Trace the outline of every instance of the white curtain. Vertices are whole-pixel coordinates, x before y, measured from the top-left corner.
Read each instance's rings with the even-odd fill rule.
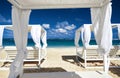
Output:
[[[82,34],[81,32],[82,41],[85,49],[86,48],[88,48],[86,47],[90,45],[89,44],[91,37],[91,32],[90,25],[88,25],[84,24],[84,28],[82,30]]]
[[[120,41],[120,25],[118,25],[118,37]]]
[[[99,45],[100,38],[99,33],[100,32],[101,32],[99,29],[99,23],[100,17],[99,19],[100,12],[100,8],[91,8],[91,16],[92,24],[94,31],[95,38],[98,45]]]
[[[103,6],[104,7],[98,8],[91,8],[92,23],[94,29],[94,33],[95,35],[96,41],[99,47],[98,51],[100,52],[98,53],[107,54],[111,51],[110,50],[112,45],[112,34],[111,19],[111,14],[112,10],[111,7],[111,3],[108,4]]]
[[[118,37],[120,41],[120,26],[120,25],[118,25]],[[119,50],[120,48],[120,42],[119,43]]]
[[[46,49],[47,45],[47,33],[45,29],[41,27],[41,31],[42,35],[41,33],[41,38],[43,45],[42,49]]]
[[[23,73],[23,61],[25,57],[26,59],[27,51],[26,47],[27,45],[27,41],[28,27],[27,27],[28,25],[29,17],[31,10],[21,9],[18,8],[14,6],[12,8],[12,19],[14,34],[14,39],[16,46],[17,50],[17,54],[14,61],[12,63],[10,67],[10,71],[9,76],[8,78],[16,78],[19,74],[20,78],[21,78]]]
[[[89,47],[89,43],[91,38],[91,32],[90,25],[85,25],[87,24],[84,25],[76,30],[75,37],[75,46],[78,47],[79,47],[79,46],[80,34],[81,36],[82,42],[85,49],[88,45]]]
[[[41,48],[40,38],[41,34],[41,26],[32,26],[31,30],[31,34],[32,38],[35,43],[35,46],[39,48]]]
[[[74,42],[76,47],[78,48],[79,46],[80,34],[81,31],[83,27],[81,27],[77,29],[75,33],[75,41]]]
[[[46,37],[47,33],[46,35],[46,30],[45,30],[40,26],[32,26],[31,31],[31,35],[34,42],[35,42],[35,46],[39,48],[45,49],[47,46],[47,35]],[[41,48],[41,41],[39,40],[42,40],[43,46]]]
[[[47,52],[46,54],[47,41],[47,36],[45,35],[47,35],[45,30],[40,26],[32,26],[31,30],[31,34],[32,38],[35,43],[35,48],[36,46],[39,50],[39,60],[43,59],[44,57],[45,59]],[[43,44],[43,45],[41,48],[41,40]],[[40,65],[40,60],[39,63]],[[41,50],[42,49],[42,52]],[[44,51],[43,52],[43,50],[44,50]]]
[[[2,47],[3,35],[4,30],[4,26],[0,26],[0,47]]]
[[[98,44],[98,52],[103,55],[104,67],[105,74],[106,73],[108,73],[110,62],[111,61],[107,59],[108,53],[109,53],[112,46],[112,33],[111,18],[112,9],[111,7],[111,3],[109,3],[99,8],[91,8],[92,23],[94,30],[94,32],[97,44]]]

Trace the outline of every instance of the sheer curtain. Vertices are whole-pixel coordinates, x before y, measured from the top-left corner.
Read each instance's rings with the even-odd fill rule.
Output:
[[[99,48],[98,47],[98,52],[101,54],[103,54],[104,58],[103,57],[104,63],[104,70],[107,74],[109,66],[109,60],[107,58],[108,53],[109,53],[112,46],[112,34],[111,19],[111,14],[112,12],[111,3],[109,3],[99,8],[91,8],[92,23],[93,25],[95,37],[97,43]]]
[[[14,34],[14,39],[17,50],[17,54],[14,61],[12,63],[10,67],[10,71],[9,76],[8,78],[16,78],[19,74],[20,78],[21,78],[23,73],[23,61],[25,57],[26,59],[27,49],[26,50],[27,43],[27,39],[28,29],[27,31],[28,27],[27,27],[28,25],[29,17],[31,10],[20,9],[14,6],[12,8],[12,18],[13,28],[14,32],[13,30]]]
[[[79,47],[79,43],[80,37],[81,35],[82,42],[85,49],[88,45],[89,47],[89,43],[91,38],[91,32],[90,25],[84,24],[86,25],[84,25],[76,30],[75,37],[75,46],[78,47]]]
[[[42,49],[46,49],[47,45],[47,33],[45,29],[43,28],[41,28],[41,34],[42,32],[41,37],[41,38],[43,45]]]
[[[46,56],[47,52],[46,54],[47,50],[46,52],[47,42],[47,36],[45,35],[47,35],[45,30],[40,26],[32,26],[31,31],[31,35],[33,40],[35,44],[35,48],[36,46],[39,50],[39,60],[44,59],[43,58]],[[41,46],[41,40],[43,44],[42,48]],[[40,65],[40,61],[39,62],[39,66]]]
[[[118,37],[120,41],[120,25],[118,25]]]
[[[0,26],[0,47],[2,47],[3,38],[4,26]]]
[[[79,46],[80,34],[82,30],[83,27],[81,27],[77,29],[75,33],[75,36],[74,43],[77,49]]]
[[[35,47],[40,48],[41,48],[40,38],[41,34],[41,26],[32,26],[31,31],[31,35],[33,40],[35,44]]]
[[[47,33],[45,29],[40,26],[32,26],[31,30],[31,34],[32,38],[35,43],[35,46],[39,48],[46,49],[47,45]],[[41,48],[41,42],[42,40],[43,45]],[[41,41],[40,42],[40,40],[41,40]]]
[[[96,41],[100,49],[100,53],[106,54],[104,53],[109,53],[112,45],[112,34],[111,19],[111,14],[112,10],[111,7],[111,3],[108,4],[103,6],[104,7],[98,8],[91,8],[92,23],[94,29],[94,33],[95,35]]]
[[[88,48],[86,47],[90,45],[89,44],[91,37],[91,32],[90,25],[88,25],[84,24],[84,29],[83,27],[81,35],[82,37],[82,41],[85,49]]]
[[[120,25],[118,25],[118,37],[120,41]],[[120,48],[120,42],[119,44],[119,50]]]

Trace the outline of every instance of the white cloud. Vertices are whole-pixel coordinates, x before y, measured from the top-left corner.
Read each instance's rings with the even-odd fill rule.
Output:
[[[66,21],[62,21],[64,22],[58,22],[56,26],[56,28],[60,28],[64,29],[71,30],[75,29],[77,27],[73,24],[70,24]]]
[[[67,30],[60,28],[55,30],[57,31],[55,32],[66,33],[67,33]]]
[[[64,28],[64,27],[69,25],[70,24],[66,21],[62,21],[64,22],[58,22],[56,26],[56,28]]]
[[[42,25],[44,28],[49,29],[50,28],[50,24],[42,24]]]
[[[0,14],[0,22],[3,23],[11,23],[12,22],[11,19],[7,19]]]
[[[72,30],[76,28],[77,27],[73,24],[69,26],[64,27],[66,28],[64,29],[71,30]]]
[[[62,38],[61,39],[69,38],[71,38],[69,39],[74,38],[74,34],[75,30],[73,30],[77,27],[73,24],[70,24],[66,21],[62,21],[64,22],[57,22],[56,27],[54,28],[49,29],[48,32],[49,36],[48,34],[48,38],[56,38],[54,39],[60,38],[58,39]]]

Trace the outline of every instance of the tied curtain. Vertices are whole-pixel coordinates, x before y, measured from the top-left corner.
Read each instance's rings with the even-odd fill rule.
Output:
[[[84,29],[83,27],[81,35],[83,44],[85,49],[88,48],[86,47],[90,45],[89,44],[91,37],[91,32],[90,25],[84,25]]]
[[[75,33],[75,41],[74,42],[76,47],[79,48],[79,45],[80,33],[81,32],[83,27],[81,27],[77,29]]]
[[[108,61],[108,57],[107,57],[111,49],[112,45],[112,33],[111,20],[111,16],[112,12],[111,3],[109,3],[101,7],[97,8],[91,8],[92,24],[94,31],[96,41],[98,45],[98,52],[103,55],[104,65],[104,69],[105,73],[108,73],[110,61],[109,59]]]
[[[108,54],[109,53],[112,46],[112,34],[111,19],[111,14],[112,12],[111,3],[107,3],[109,4],[102,6],[104,7],[96,8],[91,8],[92,23],[92,24],[94,31],[96,41],[99,47],[99,51],[98,49],[99,53],[106,54]]]
[[[31,34],[32,38],[35,43],[35,46],[39,48],[45,49],[47,46],[47,38],[46,40],[47,37],[46,30],[45,30],[40,26],[32,26],[31,30]],[[43,46],[44,47],[41,47],[41,43],[40,40],[42,40]]]
[[[120,41],[120,25],[118,25],[118,37]],[[120,50],[120,45],[119,48]],[[120,43],[119,42],[119,44],[120,44]]]
[[[41,32],[41,26],[33,26],[35,27],[32,26],[31,30],[31,34],[32,38],[35,43],[35,47],[40,48],[41,48],[40,40]]]
[[[17,54],[14,61],[12,63],[10,67],[10,71],[9,76],[8,78],[15,78],[19,75],[20,78],[22,77],[23,71],[23,60],[26,58],[27,54],[27,48],[26,50],[27,42],[28,29],[27,25],[28,26],[29,17],[31,10],[21,9],[18,8],[14,6],[12,8],[12,19],[14,34],[14,39],[17,50]]]
[[[120,41],[120,24],[118,27],[118,37]]]
[[[0,26],[0,47],[2,47],[3,35],[4,30],[4,26]]]
[[[47,36],[46,36],[47,34],[46,34],[46,31],[41,26],[32,26],[32,28],[31,28],[31,35],[34,42],[35,43],[35,47],[37,47],[39,49],[39,54],[40,55],[39,58],[40,60],[46,56],[47,39],[46,38]],[[43,44],[43,46],[41,47],[41,41],[42,41]],[[39,65],[40,65],[40,61],[39,61]],[[44,53],[43,53],[43,50],[44,50]],[[40,40],[42,40],[40,41]],[[43,49],[41,50],[41,49]]]
[[[79,47],[80,33],[81,35],[81,37],[83,45],[86,50],[87,46],[89,46],[89,44],[91,37],[91,32],[90,25],[88,25],[84,24],[84,25],[76,30],[75,37],[75,46],[78,47]]]
[[[41,32],[42,33],[41,38],[43,45],[42,49],[46,49],[47,45],[47,33],[45,29],[44,28],[40,28],[42,29]]]

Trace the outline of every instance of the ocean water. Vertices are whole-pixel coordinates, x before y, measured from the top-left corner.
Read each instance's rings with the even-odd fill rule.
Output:
[[[74,47],[75,45],[74,44],[74,40],[59,40],[55,39],[57,40],[47,40],[48,46],[49,47]],[[3,39],[3,46],[15,46],[14,39],[10,38],[12,39],[8,38],[7,39]],[[32,39],[28,39],[28,43],[27,46],[34,46],[35,44]],[[113,41],[113,45],[120,45],[120,40],[113,40],[112,43]],[[96,41],[95,40],[91,40],[90,43],[90,45],[96,45]],[[81,46],[83,46],[82,42],[80,39],[79,44]]]

